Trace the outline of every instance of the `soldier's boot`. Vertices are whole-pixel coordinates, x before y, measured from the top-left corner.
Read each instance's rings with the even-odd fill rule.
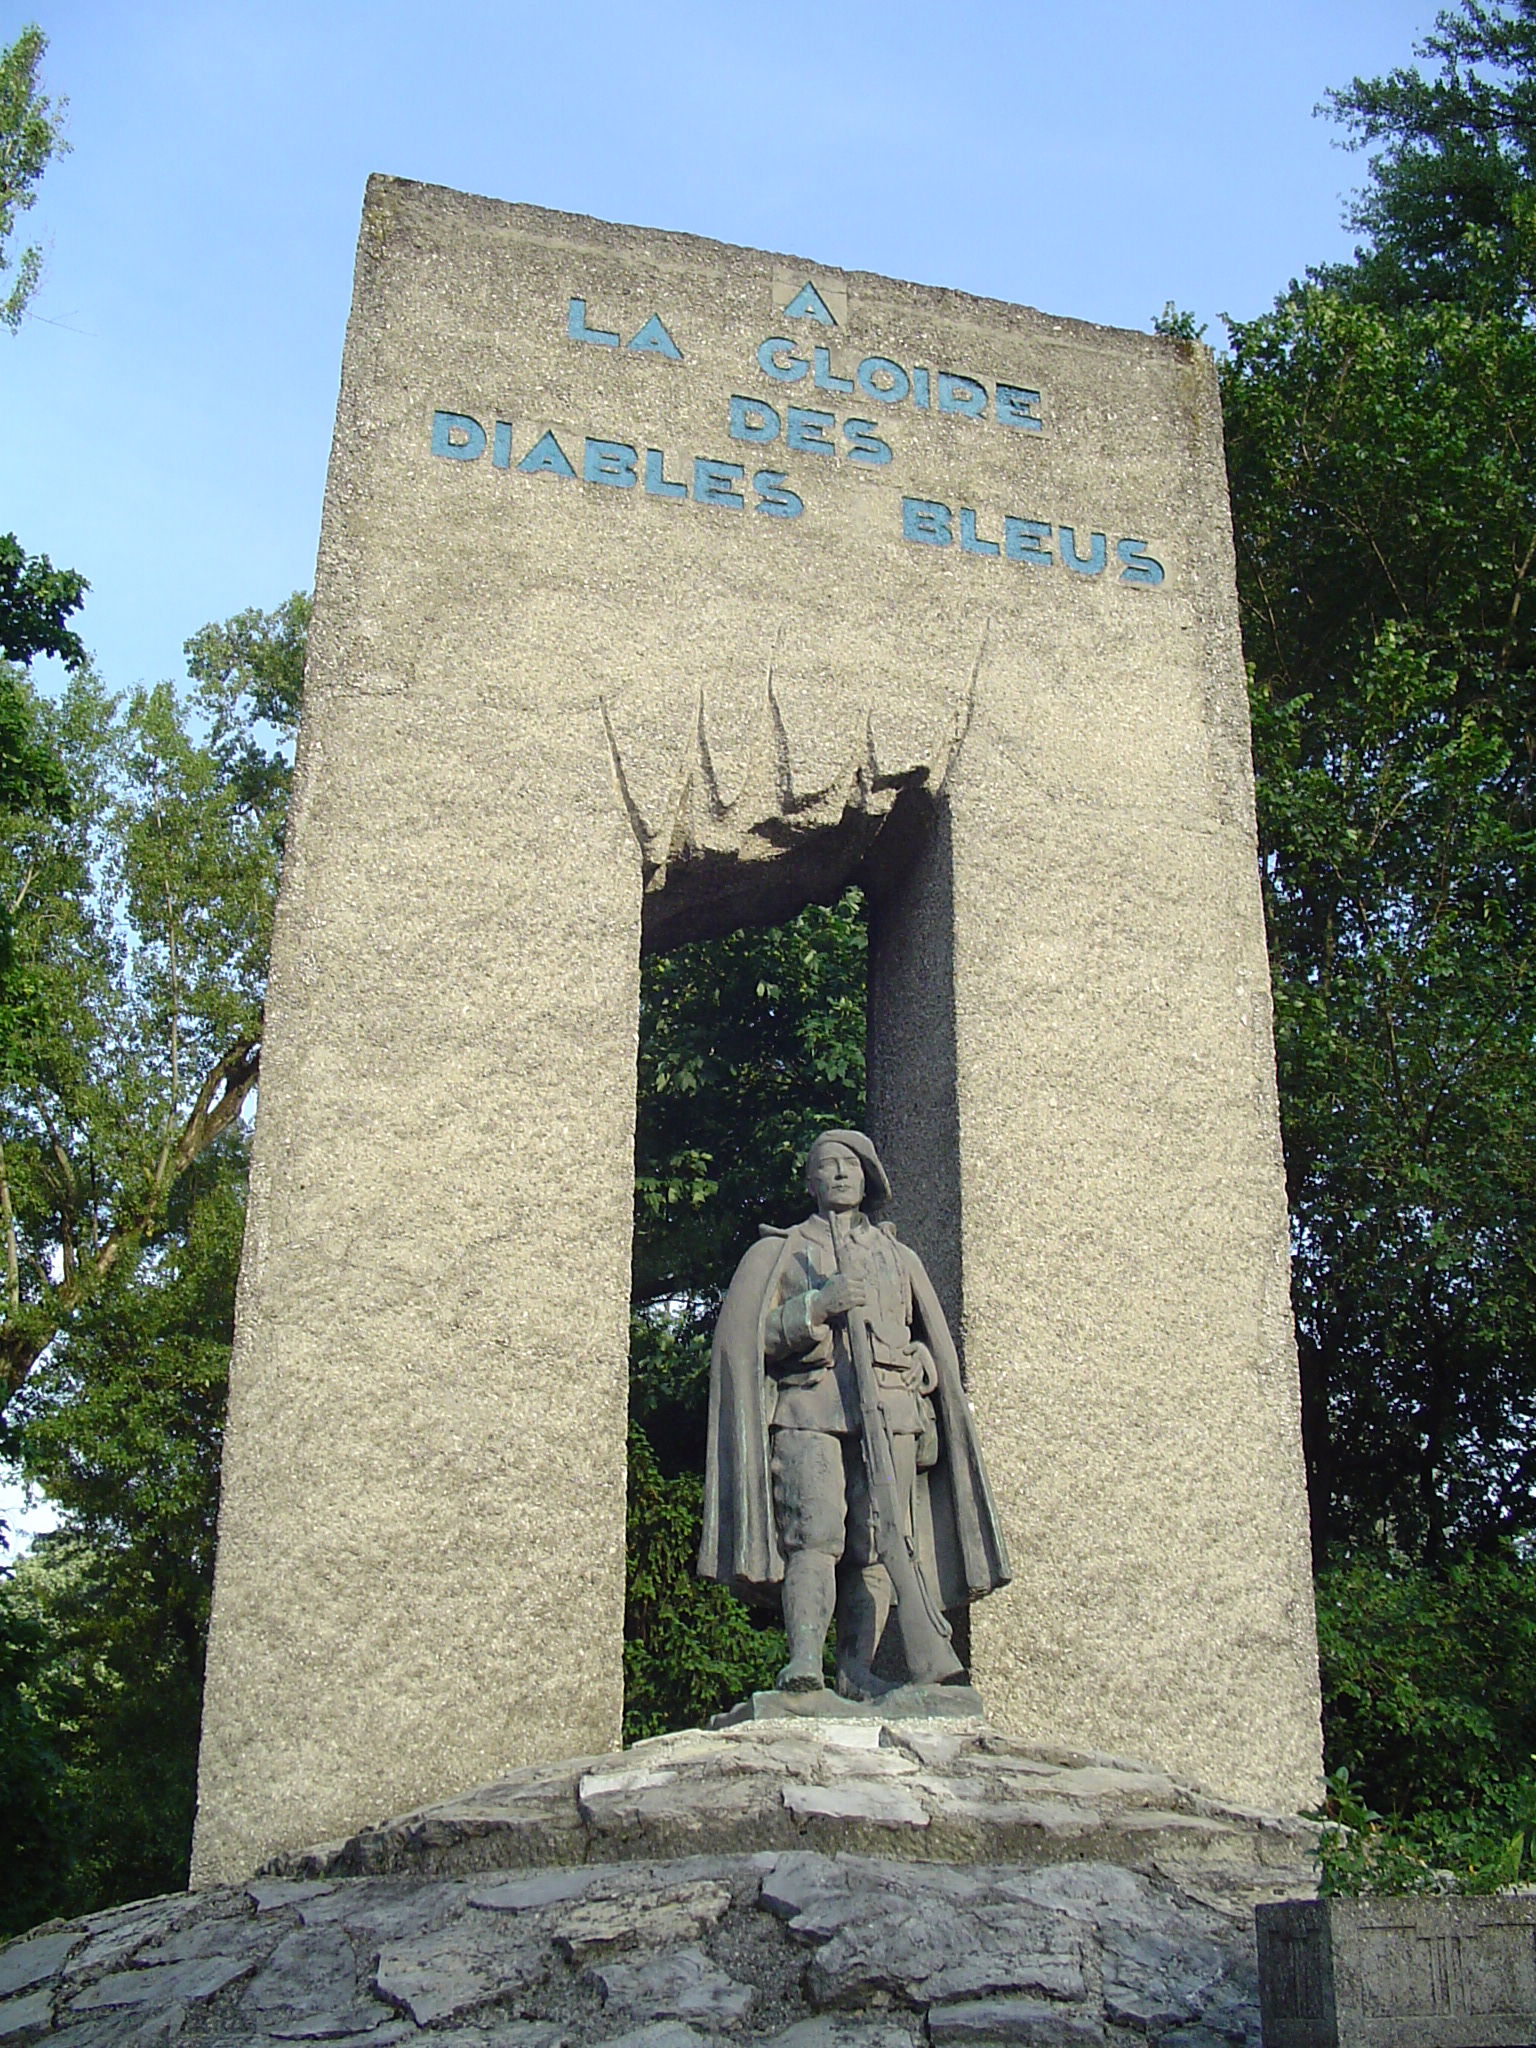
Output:
[[[872,1665],[890,1612],[892,1592],[889,1576],[880,1564],[862,1567],[844,1568],[838,1594],[837,1690],[845,1697],[868,1701],[891,1689],[891,1682],[875,1676]]]
[[[787,1554],[783,1590],[783,1612],[791,1657],[776,1681],[781,1692],[817,1691],[823,1687],[823,1649],[836,1602],[836,1560],[820,1552],[801,1550]]]

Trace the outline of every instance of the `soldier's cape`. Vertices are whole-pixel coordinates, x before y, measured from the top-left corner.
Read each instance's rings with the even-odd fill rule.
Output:
[[[697,1571],[753,1602],[777,1604],[785,1568],[771,1501],[763,1326],[775,1302],[780,1272],[797,1248],[798,1228],[766,1231],[736,1269],[717,1323],[713,1342],[703,1532]],[[913,1291],[913,1335],[926,1343],[937,1367],[938,1383],[933,1396],[942,1443],[939,1464],[918,1476],[917,1535],[926,1569],[945,1609],[961,1606],[1010,1582],[1011,1572],[947,1321],[921,1262],[910,1248],[892,1240]]]

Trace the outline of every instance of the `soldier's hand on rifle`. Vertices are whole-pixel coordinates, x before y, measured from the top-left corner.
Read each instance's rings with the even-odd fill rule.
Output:
[[[865,1283],[861,1277],[840,1273],[819,1289],[811,1302],[809,1319],[813,1325],[823,1325],[835,1316],[866,1305],[867,1295]]]

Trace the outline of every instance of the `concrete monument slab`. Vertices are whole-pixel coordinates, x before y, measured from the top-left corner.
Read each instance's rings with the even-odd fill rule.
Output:
[[[974,1613],[970,1663],[992,1719],[1017,1734],[1140,1756],[1248,1805],[1289,1810],[1313,1798],[1319,1765],[1315,1663],[1271,1043],[1246,722],[1214,369],[1198,345],[1099,328],[945,290],[381,178],[368,187],[323,528],[310,663],[271,984],[226,1451],[195,1865],[199,1884],[246,1875],[267,1856],[558,1756],[610,1749],[620,1721],[627,1310],[639,952],[785,914],[858,878],[872,899],[869,1131],[902,1198],[898,1221],[950,1314],[1014,1576]]]

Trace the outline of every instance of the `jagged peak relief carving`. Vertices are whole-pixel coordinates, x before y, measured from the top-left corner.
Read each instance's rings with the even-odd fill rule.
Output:
[[[862,819],[865,838],[906,788],[940,789],[971,721],[989,630],[983,623],[971,660],[946,678],[929,673],[919,688],[881,675],[859,689],[830,668],[786,663],[778,646],[760,685],[749,695],[697,684],[668,705],[622,692],[599,700],[618,793],[640,849],[647,892],[661,890],[670,868],[702,855],[756,862],[773,860],[803,838],[833,830],[852,815]]]

